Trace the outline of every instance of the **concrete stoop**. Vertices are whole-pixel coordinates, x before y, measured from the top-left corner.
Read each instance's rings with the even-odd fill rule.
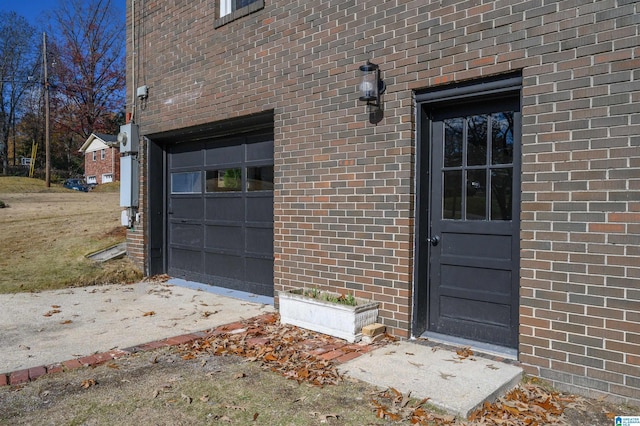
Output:
[[[474,355],[465,357],[460,356],[454,351],[438,346],[429,346],[405,341],[389,345],[341,365],[339,370],[346,375],[383,388],[393,387],[404,394],[411,392],[411,396],[417,399],[430,398],[429,403],[450,413],[466,419],[469,415],[485,401],[493,401],[518,385],[523,375],[523,368],[497,360]]]

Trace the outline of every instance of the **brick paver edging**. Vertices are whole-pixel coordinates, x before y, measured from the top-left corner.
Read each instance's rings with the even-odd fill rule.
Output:
[[[18,385],[30,382],[44,375],[62,372],[85,367],[94,367],[109,361],[144,351],[148,351],[164,347],[177,346],[216,335],[239,329],[245,326],[242,322],[238,322],[220,326],[213,330],[190,333],[130,347],[86,356],[51,365],[39,366],[7,373],[0,374],[0,386]],[[351,344],[337,340],[328,346],[320,346],[314,350],[314,353],[324,359],[339,363],[346,362],[372,350],[378,345],[363,346],[359,344]],[[268,320],[272,318],[274,314],[266,314],[251,319],[248,321],[264,319]]]

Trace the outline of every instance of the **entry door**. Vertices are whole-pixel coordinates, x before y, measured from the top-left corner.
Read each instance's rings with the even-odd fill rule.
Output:
[[[520,127],[519,101],[516,96],[492,101],[485,99],[479,102],[437,107],[430,112],[430,193],[428,205],[429,224],[421,249],[428,251],[428,322],[430,331],[508,347],[516,347],[518,340],[519,253]]]

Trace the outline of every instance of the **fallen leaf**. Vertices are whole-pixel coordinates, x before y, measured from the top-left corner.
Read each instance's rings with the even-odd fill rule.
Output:
[[[209,395],[204,395],[200,397],[199,400],[203,402],[208,402],[210,399]]]
[[[247,377],[246,374],[241,372],[242,373],[238,373],[233,377],[236,379],[244,378]]]
[[[153,311],[143,312],[143,317],[150,316],[156,315],[155,314],[155,312]]]
[[[474,354],[470,347],[463,347],[465,348],[460,348],[456,350],[456,353],[460,359],[465,359],[473,355]]]
[[[96,385],[96,381],[93,379],[88,379],[81,382],[81,387],[87,389],[92,386]]]
[[[119,366],[118,365],[114,363],[111,363],[107,365],[108,368],[115,369],[119,369]]]
[[[254,423],[257,419],[259,415],[259,413],[254,413],[253,418]]]
[[[441,372],[440,371],[440,376],[442,379],[447,380],[452,377],[454,377],[456,376],[452,374],[448,374]]]
[[[323,423],[327,423],[330,418],[340,419],[340,415],[332,413],[331,414],[327,414],[321,415],[321,419],[320,422]]]
[[[191,404],[192,402],[192,398],[188,396],[183,393],[181,395],[181,399],[185,401],[187,404]]]
[[[42,316],[49,317],[53,315],[61,312],[60,310],[56,309],[52,310],[51,310],[44,314]]]
[[[71,324],[72,322],[72,320],[64,320],[66,321],[62,321],[60,324],[66,325],[67,324]]]
[[[50,306],[54,309],[57,309],[61,307],[60,305],[52,305]]]
[[[226,405],[225,408],[238,411],[245,411],[248,410],[244,407],[240,406],[229,405]]]

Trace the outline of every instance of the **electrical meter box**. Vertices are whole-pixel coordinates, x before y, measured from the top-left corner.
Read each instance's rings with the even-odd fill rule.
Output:
[[[117,138],[120,146],[120,154],[133,153],[137,153],[139,148],[139,138],[138,125],[131,123],[120,126],[120,131]]]
[[[138,207],[139,189],[139,166],[137,156],[128,155],[120,157],[120,176],[121,180],[120,185],[120,207]]]

